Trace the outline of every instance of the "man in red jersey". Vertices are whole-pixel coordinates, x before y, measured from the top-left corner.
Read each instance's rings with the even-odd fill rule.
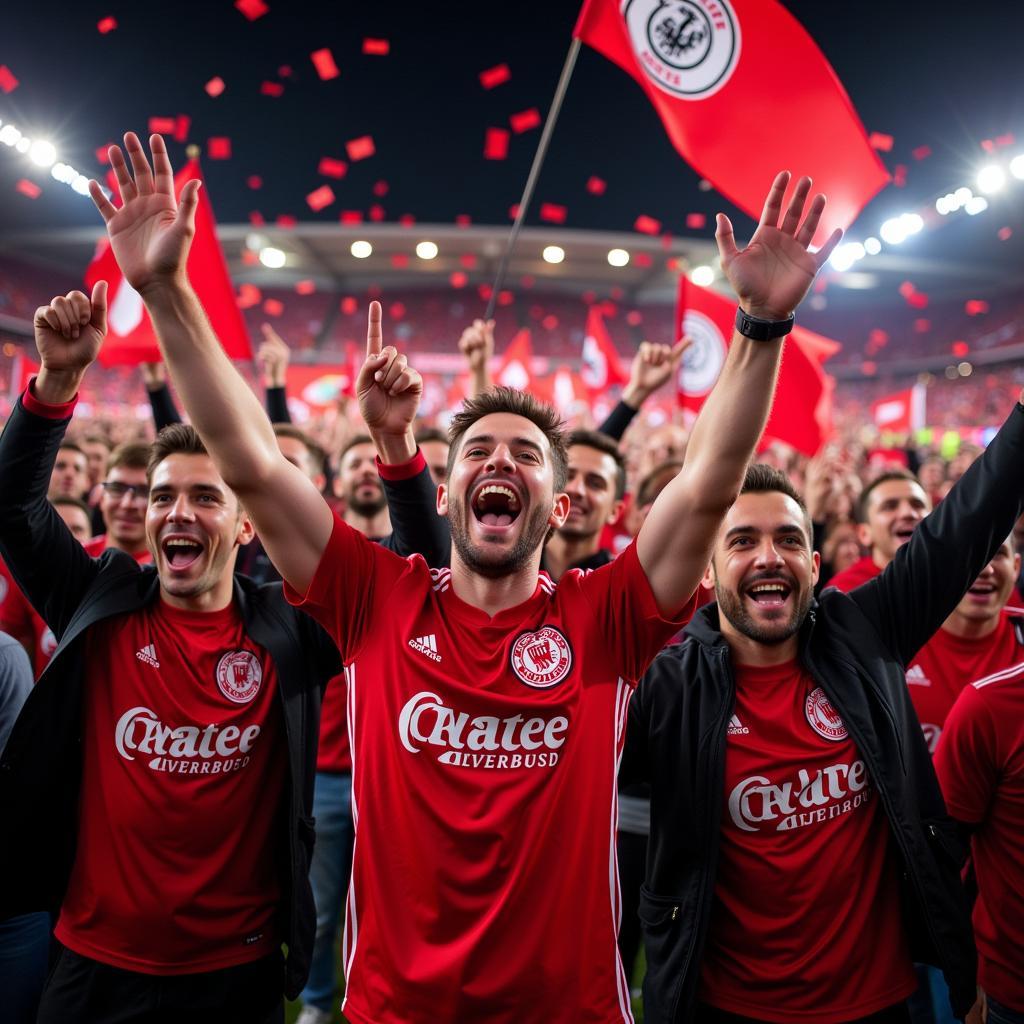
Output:
[[[718,603],[701,609],[686,628],[684,641],[657,658],[633,696],[622,779],[651,782],[651,850],[641,908],[647,953],[644,1018],[651,1024],[704,1024],[894,1022],[909,1020],[904,1001],[917,987],[914,962],[942,967],[957,1016],[962,1017],[974,1000],[974,950],[959,873],[956,830],[945,812],[928,749],[908,695],[904,669],[994,557],[1024,503],[1020,457],[1024,444],[1024,407],[1019,404],[990,446],[878,576],[847,594],[831,588],[812,598],[820,563],[805,505],[782,472],[755,464],[720,530],[706,581],[714,586]]]
[[[931,509],[931,502],[919,483],[909,472],[902,470],[890,470],[883,473],[863,489],[857,503],[856,514],[860,544],[870,552],[847,569],[828,580],[827,585],[846,592],[877,576],[891,561],[898,549],[909,540],[915,528]]]
[[[146,302],[179,393],[211,453],[253,517],[265,545],[289,586],[288,595],[329,625],[347,665],[356,844],[343,949],[348,986],[343,1011],[352,1023],[470,1021],[505,1024],[539,1016],[558,1023],[630,1021],[629,997],[616,946],[617,900],[614,846],[616,763],[632,684],[688,611],[718,523],[735,494],[768,410],[784,332],[839,232],[815,256],[806,252],[825,202],[817,196],[802,219],[811,181],[802,178],[783,213],[788,173],[775,179],[753,242],[741,253],[725,216],[717,224],[724,269],[740,296],[741,313],[723,373],[695,426],[685,467],[657,501],[636,541],[615,562],[587,574],[571,571],[557,586],[538,572],[543,539],[567,519],[565,450],[556,414],[519,391],[499,390],[479,395],[453,423],[447,482],[438,489],[438,512],[447,516],[453,537],[452,570],[430,572],[422,560],[394,558],[337,518],[305,477],[282,459],[258,404],[214,337],[184,273],[199,183],[187,183],[176,206],[167,151],[160,136],[152,136],[153,170],[136,135],[125,135],[135,181],[117,147],[109,151],[125,204],[118,210],[91,184],[120,268]],[[357,383],[366,423],[380,452],[382,476],[407,475],[419,462],[411,428],[422,385],[395,349],[382,347],[380,303],[371,303],[366,358]]]
[[[935,756],[935,765],[950,815],[972,833],[972,862],[978,893],[972,916],[979,956],[978,979],[988,1024],[1024,1024],[1024,797],[1024,660],[1017,664],[965,687],[948,717]]]

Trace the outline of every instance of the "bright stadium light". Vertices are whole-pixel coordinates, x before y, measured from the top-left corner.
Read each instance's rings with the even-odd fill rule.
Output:
[[[865,252],[869,255],[876,255],[880,252],[882,247],[880,241],[872,236],[864,240],[864,246]]]
[[[945,216],[951,213],[953,209],[951,205],[951,198],[948,194],[937,198],[935,205],[936,210],[940,215]]]
[[[953,209],[961,208],[972,198],[973,194],[972,190],[966,186],[962,186],[953,193],[953,199],[956,205]]]
[[[32,140],[26,136],[22,136],[15,145],[16,150],[21,153],[27,153],[32,145]]]
[[[1024,180],[1024,154],[1019,154],[1011,160],[1009,167],[1010,173],[1016,178],[1020,180]]]
[[[542,258],[547,262],[551,264],[558,264],[564,261],[565,255],[564,249],[556,245],[549,245],[544,248],[542,252]]]
[[[415,250],[417,257],[423,260],[433,260],[438,254],[438,246],[433,241],[421,241],[416,245]]]
[[[854,263],[866,256],[866,249],[861,243],[852,242],[840,245],[834,251],[829,261],[830,266],[836,271],[843,272],[850,269]]]
[[[707,287],[711,285],[715,278],[715,273],[712,267],[707,265],[700,265],[695,267],[690,271],[689,278],[693,284],[703,287]]]
[[[276,247],[266,246],[259,250],[259,261],[266,267],[270,269],[278,269],[284,266],[286,262],[286,256],[284,252]]]
[[[15,146],[21,138],[21,132],[17,127],[7,122],[0,130],[0,142],[8,146]]]
[[[973,216],[984,212],[988,207],[988,202],[983,196],[974,196],[964,204],[964,209],[967,214]]]
[[[906,238],[908,234],[908,230],[901,217],[895,217],[887,220],[882,224],[879,232],[883,241],[891,245],[896,245],[902,243]]]
[[[350,250],[352,256],[359,259],[364,259],[372,255],[373,249],[372,245],[369,241],[363,240],[356,240],[351,243]]]
[[[906,213],[900,216],[900,221],[904,228],[908,236],[919,233],[924,228],[924,220],[918,213]]]
[[[614,267],[624,267],[630,262],[630,255],[628,251],[620,248],[612,248],[607,255],[607,260],[610,265]]]
[[[980,192],[990,194],[997,192],[1003,188],[1006,182],[1006,175],[1002,167],[993,164],[982,168],[977,175],[977,186]]]
[[[41,167],[51,167],[56,161],[57,155],[55,147],[49,142],[45,140],[38,140],[33,142],[29,150],[29,157],[36,164]]]

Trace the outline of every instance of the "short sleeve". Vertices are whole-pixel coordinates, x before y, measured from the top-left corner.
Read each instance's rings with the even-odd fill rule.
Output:
[[[347,524],[335,513],[332,533],[307,592],[301,595],[285,582],[284,591],[287,600],[309,614],[325,628],[336,644],[345,664],[353,659],[365,641],[379,609],[401,577],[410,570],[410,562],[368,540],[359,532]]]
[[[580,576],[579,587],[595,616],[599,633],[618,674],[629,682],[635,684],[662,647],[687,624],[697,608],[696,591],[675,618],[667,619],[661,614],[646,574],[641,566],[634,541],[610,564]]]
[[[1000,776],[996,723],[985,702],[983,692],[969,685],[962,692],[946,720],[935,755],[934,763],[949,813],[955,819],[970,824],[980,823],[986,816]]]

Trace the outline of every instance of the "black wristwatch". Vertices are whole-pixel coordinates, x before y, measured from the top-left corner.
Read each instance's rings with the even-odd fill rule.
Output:
[[[779,321],[768,320],[747,314],[742,308],[738,308],[735,321],[735,328],[740,334],[753,340],[766,341],[780,338],[790,333],[794,327],[795,317],[792,313],[787,319]]]

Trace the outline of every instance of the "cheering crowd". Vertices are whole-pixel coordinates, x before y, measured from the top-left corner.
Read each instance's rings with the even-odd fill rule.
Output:
[[[620,401],[605,420],[565,431],[556,414],[527,393],[492,386],[493,323],[474,321],[458,341],[473,383],[447,434],[417,420],[423,381],[386,335],[379,303],[370,303],[366,356],[356,383],[361,427],[311,436],[290,423],[284,391],[288,347],[269,330],[262,345],[263,405],[219,347],[185,273],[199,183],[188,183],[176,204],[166,146],[131,135],[109,153],[123,204],[91,189],[122,273],[143,298],[190,425],[180,421],[163,368],[146,371],[157,440],[119,444],[72,418],[78,393],[106,333],[107,285],[56,297],[35,312],[40,367],[0,435],[0,667],[0,990],[12,1022],[283,1021],[283,998],[302,998],[301,1024],[330,1022],[339,973],[351,1024],[632,1021],[631,985],[643,946],[645,1022],[1024,1022],[1024,629],[1016,523],[1024,510],[1024,408],[1017,406],[984,452],[965,446],[952,462],[917,448],[875,453],[833,444],[808,461],[776,447],[754,456],[768,414],[786,333],[839,235],[810,251],[826,199],[784,171],[773,181],[754,237],[740,250],[722,214],[716,232],[723,271],[738,299],[736,329],[721,376],[692,428],[639,423],[642,404],[674,374],[687,343],[641,345]]]

